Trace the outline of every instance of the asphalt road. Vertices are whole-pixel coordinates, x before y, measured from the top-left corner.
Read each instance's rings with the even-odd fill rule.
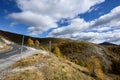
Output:
[[[0,59],[4,59],[16,54],[20,54],[21,52],[21,46],[17,45],[11,45],[13,44],[9,45],[13,48],[7,51],[3,52],[0,53]],[[24,46],[22,51],[26,51],[28,49],[26,48]]]

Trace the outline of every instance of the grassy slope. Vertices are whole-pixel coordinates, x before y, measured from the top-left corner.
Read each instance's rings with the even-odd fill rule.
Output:
[[[112,71],[115,75],[116,74],[120,75],[120,46],[106,46],[106,48],[110,51],[111,51],[112,54],[116,54],[118,57],[118,59],[111,59],[111,60],[113,64],[111,65],[112,67]]]
[[[107,46],[105,47],[109,49],[107,50],[109,50],[115,54],[118,54],[116,55],[120,56],[120,46]]]
[[[42,53],[37,54],[36,55],[25,58],[22,59],[13,64],[10,69],[14,71],[6,75],[3,79],[4,80],[101,80],[95,77],[91,77],[89,74],[89,71],[84,67],[82,67],[62,58],[59,58],[55,56],[52,53],[50,56],[41,54]],[[119,80],[120,78],[119,76],[113,75],[105,75],[105,78],[102,80]],[[16,71],[17,69],[17,73]]]
[[[112,62],[111,64],[111,59],[117,59],[119,58],[115,55],[117,54],[111,54],[111,51],[110,51],[106,48],[98,45],[83,41],[72,41],[63,43],[57,45],[60,49],[62,54],[63,54],[69,58],[72,62],[76,62],[76,58],[78,60],[77,63],[82,66],[86,66],[86,63],[85,63],[90,56],[96,56],[101,61],[103,68],[104,71],[107,71],[111,69],[111,67],[110,69]]]
[[[20,69],[18,68],[22,69],[17,71],[19,72],[13,72],[11,75],[11,73],[6,76],[3,80],[94,80],[96,79],[90,76],[89,75],[88,70],[85,68],[77,65],[66,60],[64,60],[61,58],[57,58],[56,56],[52,55],[49,56],[41,54],[39,54],[37,55],[32,56],[25,58],[24,58],[16,62],[16,63],[11,66],[11,69]],[[34,70],[33,68],[29,69],[27,69],[28,66],[32,66],[33,67],[34,65]]]

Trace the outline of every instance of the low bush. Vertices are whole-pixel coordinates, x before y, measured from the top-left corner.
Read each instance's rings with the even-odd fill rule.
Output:
[[[59,48],[60,47],[55,47],[54,51],[52,52],[58,57],[64,57]]]
[[[120,75],[120,60],[112,60],[112,66],[111,64],[112,68],[112,73]]]
[[[94,56],[90,56],[92,57],[88,58],[86,62],[86,66],[90,72],[90,74],[91,76],[99,78],[100,80],[104,80],[104,72],[103,74],[101,63],[99,59]]]

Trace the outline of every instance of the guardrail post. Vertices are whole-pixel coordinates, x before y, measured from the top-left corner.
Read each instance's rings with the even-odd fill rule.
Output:
[[[21,54],[23,50],[24,40],[24,36],[23,34],[22,40],[21,49]]]
[[[51,52],[51,41],[49,41],[49,56]]]

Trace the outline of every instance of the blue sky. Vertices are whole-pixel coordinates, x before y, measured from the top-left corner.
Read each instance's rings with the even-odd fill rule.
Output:
[[[55,37],[68,38],[80,40],[86,40],[90,42],[99,43],[107,41],[108,42],[117,43],[115,44],[120,44],[120,38],[119,33],[120,35],[120,0],[73,0],[0,0],[0,30],[8,31],[16,33],[28,35],[38,37]]]

